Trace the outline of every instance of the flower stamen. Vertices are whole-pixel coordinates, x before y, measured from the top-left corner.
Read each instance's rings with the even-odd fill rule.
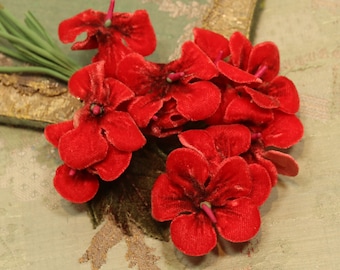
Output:
[[[200,207],[206,214],[214,224],[218,222],[217,221],[216,217],[212,211],[211,206],[212,205],[208,202],[205,201],[200,203]]]
[[[73,177],[74,175],[75,177],[76,171],[76,170],[71,168],[69,171],[69,176]]]
[[[261,64],[258,69],[254,75],[254,76],[258,78],[262,77],[267,70],[268,68],[268,66],[264,65],[262,66]]]
[[[105,27],[110,27],[112,23],[113,12],[115,4],[115,0],[111,0],[110,3],[107,13],[107,14],[105,18]]]
[[[251,136],[251,140],[254,141],[258,140],[262,138],[262,134],[259,132],[255,133],[252,133]]]
[[[178,72],[174,73],[171,73],[167,76],[166,80],[168,83],[172,83],[177,81],[181,79],[185,74],[184,72]]]
[[[103,107],[95,103],[92,103],[90,107],[90,109],[91,113],[95,116],[101,116],[99,115],[103,114],[104,110]]]

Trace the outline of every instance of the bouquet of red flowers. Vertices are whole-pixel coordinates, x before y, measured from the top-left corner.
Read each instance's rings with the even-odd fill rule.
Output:
[[[170,231],[171,240],[178,249],[188,255],[199,256],[209,253],[217,244],[217,235],[231,242],[245,242],[254,237],[260,229],[261,222],[259,208],[266,200],[278,180],[278,174],[293,176],[298,174],[298,164],[287,150],[300,141],[303,135],[303,126],[296,114],[299,108],[299,96],[293,82],[286,77],[279,75],[280,58],[277,46],[270,41],[254,45],[240,32],[236,32],[228,39],[222,35],[202,28],[194,28],[193,33],[194,39],[183,43],[180,57],[168,63],[157,63],[149,61],[145,57],[153,53],[156,47],[156,36],[147,12],[141,9],[133,13],[114,12],[115,1],[111,0],[108,13],[88,9],[59,24],[59,39],[65,43],[73,43],[72,49],[77,50],[97,49],[97,53],[90,64],[76,70],[68,80],[69,92],[84,104],[74,115],[73,119],[47,126],[45,132],[46,139],[57,148],[63,164],[58,167],[54,179],[54,186],[61,196],[74,203],[97,203],[110,196],[108,210],[119,219],[124,213],[116,205],[127,199],[126,205],[143,204],[146,211],[136,211],[132,219],[152,219],[155,225]],[[77,36],[86,32],[86,40],[76,41]]]

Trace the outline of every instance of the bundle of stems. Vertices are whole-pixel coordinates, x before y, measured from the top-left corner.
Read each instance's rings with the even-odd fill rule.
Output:
[[[81,67],[64,54],[44,28],[30,11],[27,13],[25,18],[24,23],[20,23],[15,17],[0,5],[0,38],[9,42],[0,44],[0,52],[8,56],[29,64],[18,66],[0,66],[0,73],[37,73],[47,75],[61,80],[67,82],[71,75]]]

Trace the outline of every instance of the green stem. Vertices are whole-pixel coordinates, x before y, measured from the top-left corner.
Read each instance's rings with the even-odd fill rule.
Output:
[[[0,66],[0,73],[32,73],[43,74],[51,76],[55,78],[57,78],[65,82],[68,82],[69,78],[69,77],[62,74],[58,72],[47,68],[42,67],[26,66],[28,67],[10,66]]]
[[[32,29],[42,37],[53,49],[60,50],[60,49],[56,44],[51,37],[46,31],[44,28],[36,18],[31,12],[28,12],[26,15],[25,23],[26,23],[28,27]]]
[[[21,45],[29,51],[42,57],[47,59],[54,64],[62,66],[69,70],[73,70],[73,68],[69,66],[65,66],[63,62],[59,61],[59,59],[58,59],[52,55],[47,51],[32,44],[24,40],[18,38],[7,33],[0,32],[0,37],[2,37],[15,44]]]
[[[8,12],[0,5],[0,37],[8,41],[13,46],[0,46],[0,51],[10,57],[32,64],[34,66],[24,67],[1,67],[0,72],[22,72],[41,73],[49,75],[65,81],[67,81],[75,71],[79,70],[81,67],[68,58],[56,44],[32,13],[28,12],[25,19],[25,24],[20,23],[13,15]]]
[[[29,59],[23,55],[19,54],[16,52],[3,46],[0,46],[0,52],[12,58],[25,62],[29,62]]]
[[[27,62],[28,62],[36,66],[40,66],[55,70],[60,73],[62,73],[70,77],[77,69],[75,67],[74,69],[70,68],[66,68],[50,61],[49,60],[44,58],[25,49],[26,48],[17,47],[17,50],[23,53],[20,53],[25,56],[28,60]]]

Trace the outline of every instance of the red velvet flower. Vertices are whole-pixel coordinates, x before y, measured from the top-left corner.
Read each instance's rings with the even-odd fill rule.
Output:
[[[54,187],[62,197],[71,202],[76,203],[83,203],[87,202],[93,198],[96,194],[99,188],[99,183],[98,176],[92,174],[85,170],[78,171],[70,168],[64,164],[57,168],[56,173],[54,179]]]
[[[74,42],[77,36],[85,32],[87,36],[85,40],[75,42],[72,47],[73,50],[82,50],[98,48],[98,52],[93,61],[105,60],[108,68],[108,74],[114,75],[116,65],[127,53],[136,52],[145,56],[150,54],[156,49],[156,36],[148,15],[145,10],[138,10],[133,13],[122,13],[116,12],[112,13],[114,1],[111,1],[111,5],[107,13],[92,10],[92,9],[84,11],[71,18],[67,19],[60,23],[59,28],[59,37],[62,42],[66,43],[70,43]]]
[[[210,174],[213,175],[218,171],[221,165],[228,157],[239,156],[250,151],[251,141],[251,134],[249,129],[245,126],[238,124],[232,125],[219,125],[211,126],[203,130],[190,130],[180,133],[178,137],[183,146],[196,150],[206,158],[209,164]],[[269,196],[272,186],[270,176],[264,167],[254,163],[249,167],[250,169],[252,181],[252,191],[250,197],[252,198],[254,203],[261,206]]]
[[[159,64],[146,61],[141,55],[135,54],[131,54],[126,57],[119,63],[117,71],[117,78],[127,85],[135,92],[136,96],[129,106],[128,110],[140,128],[146,128],[150,125],[157,126],[160,131],[169,129],[168,125],[164,126],[162,117],[171,118],[174,124],[171,128],[176,128],[184,122],[201,120],[207,118],[215,112],[220,102],[220,91],[213,83],[206,81],[218,75],[216,67],[210,59],[192,42],[189,41],[183,44],[181,58],[166,64]],[[154,136],[162,137],[163,133],[153,133]],[[166,110],[167,103],[171,103],[170,110]],[[171,122],[166,121],[167,125]],[[167,114],[171,112],[170,116]]]
[[[297,112],[299,107],[299,99],[297,91],[294,84],[287,78],[283,76],[278,76],[280,62],[279,59],[279,52],[277,46],[271,42],[265,42],[258,44],[253,47],[247,39],[241,33],[235,32],[230,39],[230,59],[228,62],[220,61],[216,64],[220,72],[234,83],[233,85],[238,92],[250,97],[252,101],[261,108],[267,109],[271,109],[275,108],[287,113],[293,114]]]
[[[48,126],[45,130],[46,138],[58,147],[60,156],[67,166],[77,170],[88,169],[99,174],[103,180],[114,180],[126,169],[129,164],[132,153],[142,147],[147,142],[133,120],[127,112],[117,110],[118,106],[129,99],[133,96],[133,92],[120,82],[114,79],[104,77],[104,62],[100,61],[92,64],[83,68],[75,73],[70,79],[69,83],[70,93],[84,101],[84,107],[76,112],[73,123],[69,121]]]
[[[172,240],[175,246],[185,254],[193,256],[200,256],[206,254],[216,246],[217,242],[216,230],[224,239],[233,242],[242,242],[250,240],[258,231],[260,227],[260,215],[257,207],[248,196],[251,192],[252,183],[247,163],[241,157],[233,157],[225,160],[216,174],[211,177],[207,160],[195,150],[180,147],[169,154],[166,167],[167,172],[157,179],[152,190],[152,216],[159,221],[171,221],[170,230]]]

